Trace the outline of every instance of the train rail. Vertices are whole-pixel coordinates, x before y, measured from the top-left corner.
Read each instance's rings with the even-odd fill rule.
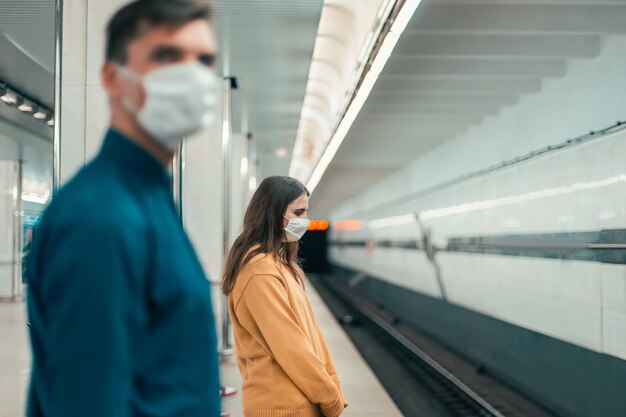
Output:
[[[367,331],[389,356],[393,357],[410,376],[417,396],[427,394],[430,402],[435,402],[441,407],[436,407],[440,417],[519,417],[533,415],[526,412],[521,412],[498,398],[491,398],[487,392],[478,392],[467,385],[451,370],[447,368],[401,333],[394,324],[394,319],[389,319],[378,313],[376,308],[358,295],[352,288],[335,279],[313,275],[311,281],[326,300],[330,296],[342,305],[340,320],[347,324],[356,324]],[[432,408],[426,415],[423,408],[413,406],[409,403],[401,404],[402,396],[398,396],[395,400],[406,416],[434,415]]]

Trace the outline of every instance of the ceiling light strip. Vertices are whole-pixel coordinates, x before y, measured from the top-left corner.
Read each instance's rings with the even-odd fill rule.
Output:
[[[422,0],[398,0],[389,10],[388,18],[384,20],[378,37],[375,37],[372,47],[373,60],[364,61],[356,74],[357,78],[356,85],[347,103],[346,108],[337,124],[337,128],[307,183],[307,188],[312,192],[319,183],[329,165],[333,159],[359,113],[366,101],[398,41]],[[384,28],[386,22],[392,22],[385,34]],[[379,42],[380,36],[384,36],[381,44]],[[378,43],[380,46],[377,50],[373,50]],[[369,61],[371,65],[367,68]]]
[[[372,64],[372,58],[376,53],[376,47],[382,36],[384,38],[385,26],[393,16],[394,10],[397,5],[403,0],[385,0],[380,9],[378,25],[368,35],[359,56],[357,64],[358,66],[349,83],[348,91],[341,106],[334,123],[335,131],[345,114],[359,87],[359,83],[368,69],[368,64]]]
[[[384,29],[395,7],[400,0],[383,0],[378,11],[376,24],[369,32],[363,44],[356,63],[355,62],[356,69],[350,78],[347,82],[345,95],[342,97],[336,96],[340,101],[337,112],[334,116],[334,120],[322,123],[320,126],[328,125],[327,128],[321,127],[324,131],[323,136],[320,141],[324,142],[325,150],[345,113],[358,87],[359,82],[366,71],[368,65],[375,54],[373,53]],[[297,155],[304,152],[301,148],[305,146],[302,139],[303,133],[301,130],[305,112],[307,106],[303,106],[302,112],[294,150],[294,154],[290,163],[289,176],[299,177],[298,172],[303,171],[308,171],[308,178],[310,179],[313,170],[320,160],[315,161],[315,166],[311,170],[309,164]],[[333,84],[321,78],[309,78],[305,100],[305,104],[310,96],[309,89],[312,81],[326,83],[333,89]],[[328,35],[317,34],[316,45],[322,37],[326,37]],[[330,0],[325,0],[325,3]]]
[[[0,82],[0,101],[10,107],[13,107],[23,113],[28,114],[40,121],[45,123],[49,126],[54,126],[54,115],[52,111],[38,103],[4,82]]]

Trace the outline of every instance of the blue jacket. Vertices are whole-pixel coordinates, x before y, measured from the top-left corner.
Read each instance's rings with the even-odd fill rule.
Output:
[[[139,146],[115,131],[109,131],[99,155],[79,172],[56,196],[44,214],[28,258],[29,277],[28,300],[33,366],[28,403],[28,417],[219,417],[220,407],[216,335],[209,283],[177,215],[171,195],[171,178],[164,168]]]

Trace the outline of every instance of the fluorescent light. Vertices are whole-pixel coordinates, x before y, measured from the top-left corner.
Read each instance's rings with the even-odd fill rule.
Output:
[[[622,174],[617,176],[606,178],[601,180],[583,183],[576,183],[564,186],[546,189],[530,192],[523,194],[507,196],[489,200],[477,201],[441,208],[422,211],[420,214],[421,219],[428,220],[445,217],[453,215],[459,215],[471,212],[491,209],[493,208],[530,201],[572,193],[580,191],[602,188],[626,182],[626,175]]]
[[[248,158],[244,156],[241,160],[240,165],[240,173],[242,177],[243,178],[247,177],[249,164],[248,159]]]
[[[324,231],[328,230],[329,226],[329,221],[324,219],[320,220],[310,219],[309,225],[307,229],[307,230],[312,231]]]
[[[410,224],[416,221],[416,217],[412,214],[407,214],[385,218],[368,221],[368,228],[373,229],[383,228],[403,225]]]
[[[19,105],[18,108],[20,111],[29,113],[33,111],[34,107],[32,103],[25,101]]]
[[[275,149],[274,156],[275,156],[279,158],[283,158],[286,157],[288,152],[286,148],[282,147]]]
[[[406,0],[404,4],[396,17],[379,50],[372,64],[348,109],[346,111],[324,152],[307,183],[307,188],[312,192],[319,183],[329,165],[333,159],[372,90],[380,74],[384,68],[393,50],[421,2],[421,0]]]
[[[49,196],[41,195],[30,193],[22,193],[21,199],[24,201],[30,202],[38,204],[45,204],[49,201]]]
[[[249,178],[249,185],[248,183],[249,189],[250,191],[254,191],[256,189],[257,185],[257,180],[256,176],[253,176]]]
[[[399,36],[403,33],[414,14],[416,10],[421,2],[421,0],[406,0],[402,7],[402,8],[396,17],[392,26],[391,32],[395,33]]]
[[[48,116],[49,115],[40,110],[39,110],[33,114],[33,117],[39,120],[43,120],[47,118]]]
[[[11,92],[7,89],[6,88],[0,97],[0,101],[1,100],[5,103],[11,105],[16,105],[18,101],[18,97],[15,93]]]
[[[335,230],[344,230],[355,231],[363,229],[364,225],[363,221],[359,219],[347,219],[345,220],[340,220],[334,221],[332,225]]]
[[[359,55],[358,62],[358,63],[362,63],[367,57],[367,55],[368,49],[373,38],[375,36],[374,31],[370,31],[363,45],[363,47]]]
[[[54,126],[53,113],[52,111],[42,106],[38,107],[35,101],[25,96],[20,95],[13,89],[6,84],[2,83],[0,86],[0,100],[6,104],[12,106],[16,106],[16,108],[22,112],[31,114],[36,119],[45,122],[50,126]]]
[[[395,3],[395,2],[391,0],[387,0],[387,1],[383,3],[379,9],[378,13],[377,18],[380,19],[385,15],[389,15],[390,9]]]

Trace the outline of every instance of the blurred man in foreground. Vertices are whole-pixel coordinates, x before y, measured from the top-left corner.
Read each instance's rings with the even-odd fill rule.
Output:
[[[220,415],[219,385],[215,328],[209,284],[176,212],[172,198],[169,165],[181,139],[207,127],[215,117],[218,84],[212,68],[215,60],[216,42],[207,5],[192,0],[138,0],[117,11],[107,27],[106,61],[100,74],[110,102],[111,122],[100,153],[59,192],[45,213],[29,256],[30,281],[28,301],[33,358],[33,369],[28,404],[28,417],[216,417]]]

